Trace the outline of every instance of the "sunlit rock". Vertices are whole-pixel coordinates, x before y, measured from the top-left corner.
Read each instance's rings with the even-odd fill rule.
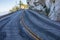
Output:
[[[60,3],[59,5],[60,1],[60,0],[56,1],[58,0],[55,0],[55,3],[52,3],[50,11],[49,16],[50,19],[56,21],[60,21]]]
[[[30,9],[37,10],[43,10],[44,12],[45,0],[27,0],[27,4],[28,4]]]

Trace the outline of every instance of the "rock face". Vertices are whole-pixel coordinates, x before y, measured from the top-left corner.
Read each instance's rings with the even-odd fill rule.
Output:
[[[56,20],[54,16],[55,14],[55,3],[52,2],[54,1],[50,1],[50,8],[49,6],[50,10],[49,15],[48,15],[51,20]]]
[[[43,14],[45,14],[45,11],[46,13],[50,14],[48,15],[50,19],[56,21],[60,21],[60,3],[59,5],[60,1],[60,0],[56,1],[58,0],[27,0],[27,4],[29,5],[29,8],[35,10],[44,12]],[[47,13],[46,10],[46,8],[47,9]]]
[[[55,0],[55,3],[52,3],[50,10],[49,17],[50,19],[56,21],[60,21],[60,0]]]
[[[27,0],[27,4],[28,4],[30,9],[39,10],[44,10],[45,2],[45,0]]]
[[[55,20],[60,21],[60,0],[56,0],[55,3],[55,12],[57,19]]]

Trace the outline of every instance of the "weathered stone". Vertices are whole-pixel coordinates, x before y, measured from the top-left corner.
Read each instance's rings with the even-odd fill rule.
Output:
[[[49,18],[52,20],[56,21],[60,21],[60,0],[55,0],[55,3],[52,3],[51,9],[49,14]]]
[[[37,10],[43,10],[44,12],[45,0],[27,0],[27,4],[28,4],[30,9]]]

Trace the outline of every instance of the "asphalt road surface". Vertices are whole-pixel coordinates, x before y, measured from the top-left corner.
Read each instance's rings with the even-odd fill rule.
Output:
[[[40,14],[34,11],[30,10],[19,10],[15,12],[14,12],[9,15],[5,16],[1,18],[0,19],[0,40],[60,40],[60,23],[59,22],[55,22],[49,19],[48,18],[47,16],[43,15]]]

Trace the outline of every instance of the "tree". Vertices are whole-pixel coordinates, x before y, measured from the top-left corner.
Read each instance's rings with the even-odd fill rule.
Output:
[[[12,12],[19,10],[19,8],[20,7],[16,6],[14,7],[9,11]]]
[[[19,6],[16,6],[11,9],[10,12],[12,12],[16,11],[20,9],[24,9],[28,8],[28,5],[26,4],[22,4],[24,3],[20,0],[19,2]]]
[[[21,5],[23,5],[22,1],[20,0],[19,5],[21,9]]]
[[[21,0],[20,1],[19,5],[20,7],[20,8],[24,9],[28,8],[28,5],[23,3]]]

